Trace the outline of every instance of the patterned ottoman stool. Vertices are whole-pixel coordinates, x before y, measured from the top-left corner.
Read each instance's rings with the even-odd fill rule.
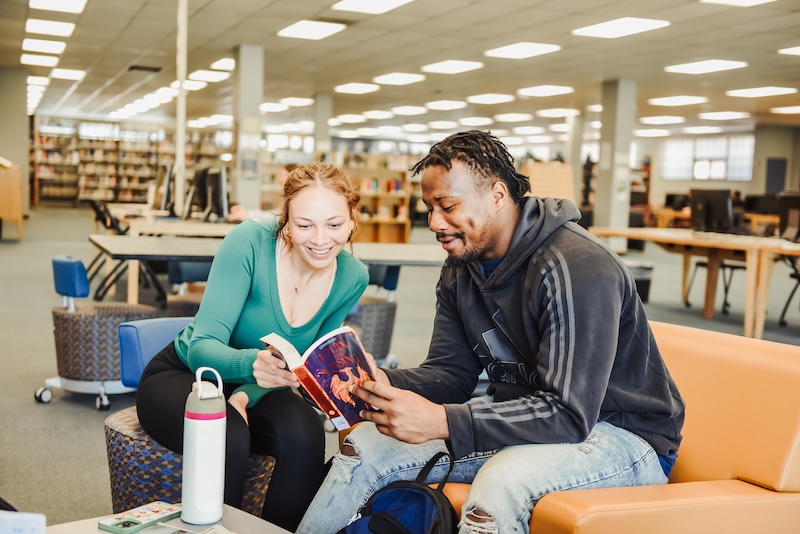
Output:
[[[111,486],[113,514],[157,500],[178,504],[181,499],[181,478],[182,456],[161,446],[144,431],[139,422],[135,406],[111,414],[105,421],[105,434]],[[269,456],[250,454],[242,510],[260,517],[275,460]]]

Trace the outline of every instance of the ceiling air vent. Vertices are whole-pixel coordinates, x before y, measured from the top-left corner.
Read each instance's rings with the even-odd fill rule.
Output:
[[[160,72],[161,67],[150,66],[140,65],[132,65],[127,69],[130,71],[137,71],[154,72],[152,73]]]

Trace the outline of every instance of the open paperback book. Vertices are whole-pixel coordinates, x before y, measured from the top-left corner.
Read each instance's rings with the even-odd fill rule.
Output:
[[[294,373],[301,385],[301,392],[306,399],[322,411],[338,430],[343,430],[364,419],[359,416],[359,412],[370,408],[365,402],[350,393],[349,388],[366,380],[375,380],[376,371],[354,330],[348,326],[343,326],[328,333],[316,341],[301,355],[293,345],[279,334],[272,333],[260,338],[265,346],[275,349],[287,364],[289,370]]]

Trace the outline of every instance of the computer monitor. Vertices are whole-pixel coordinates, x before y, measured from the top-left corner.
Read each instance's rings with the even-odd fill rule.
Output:
[[[153,208],[170,212],[174,217],[174,188],[173,165],[167,165],[159,168],[159,172],[156,180],[154,200],[152,206]]]
[[[779,214],[779,203],[776,195],[747,195],[744,200],[744,209],[746,213],[767,214]]]
[[[644,205],[648,205],[648,193],[643,191],[630,191],[630,206]]]
[[[674,210],[679,211],[688,206],[689,206],[689,196],[685,194],[679,194],[667,193],[665,200],[665,207],[670,208]]]
[[[785,190],[777,195],[779,206],[779,216],[780,220],[779,233],[780,237],[793,241],[800,239],[800,190]]]
[[[690,194],[691,216],[693,230],[698,231],[728,233],[733,233],[735,229],[731,195],[731,189],[718,189],[714,190],[698,189],[691,189]]]
[[[194,217],[204,221],[215,220],[225,220],[228,215],[227,180],[227,171],[225,167],[199,168],[195,173],[188,196],[184,213],[184,219]]]

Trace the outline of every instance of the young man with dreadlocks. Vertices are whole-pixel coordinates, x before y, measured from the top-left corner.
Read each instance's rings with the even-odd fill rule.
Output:
[[[343,448],[333,459],[331,470],[300,525],[299,532],[316,534],[339,531],[375,490],[399,479],[414,480],[420,469],[437,451],[449,451],[457,460],[450,481],[473,483],[461,514],[460,532],[527,532],[532,510],[539,498],[550,492],[578,488],[665,484],[680,445],[685,406],[656,345],[631,273],[615,253],[577,224],[579,210],[568,200],[527,196],[530,180],[517,172],[505,146],[489,133],[470,131],[452,135],[435,146],[412,170],[419,174],[430,228],[449,255],[437,286],[437,311],[428,358],[416,369],[381,369],[377,382],[365,382],[353,392],[376,409],[363,414],[367,420],[347,436]],[[483,370],[491,380],[486,397],[469,399]],[[432,472],[432,480],[445,475],[445,461]]]

